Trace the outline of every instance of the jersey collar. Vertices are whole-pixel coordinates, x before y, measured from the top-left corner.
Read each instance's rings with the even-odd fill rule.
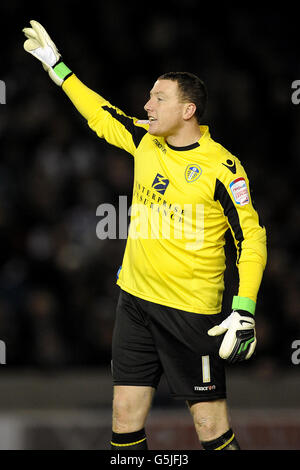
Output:
[[[200,128],[202,135],[200,139],[196,142],[192,144],[185,146],[180,147],[174,146],[170,144],[165,140],[167,146],[171,149],[175,151],[188,151],[196,148],[203,145],[210,135],[208,126],[202,126],[201,124]]]

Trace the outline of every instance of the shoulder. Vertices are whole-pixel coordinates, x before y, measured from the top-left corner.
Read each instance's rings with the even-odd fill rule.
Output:
[[[224,146],[210,138],[209,147],[209,151],[210,157],[214,166],[216,177],[222,180],[229,181],[240,176],[246,177],[244,168],[239,158],[228,150]]]
[[[214,163],[215,185],[215,199],[219,199],[223,196],[229,194],[231,198],[239,207],[249,203],[250,199],[249,182],[246,172],[239,158],[234,155],[220,144],[211,139],[210,151],[212,151]]]

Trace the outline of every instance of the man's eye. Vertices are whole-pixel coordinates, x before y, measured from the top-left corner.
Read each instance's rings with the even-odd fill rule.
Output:
[[[163,101],[163,99],[159,97],[156,99],[159,101]]]

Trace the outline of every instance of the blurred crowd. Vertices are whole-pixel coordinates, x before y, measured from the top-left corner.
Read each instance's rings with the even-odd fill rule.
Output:
[[[241,7],[233,9],[220,5],[214,10],[202,8],[196,0],[170,1],[151,7],[135,2],[87,2],[84,9],[81,1],[63,2],[59,14],[49,5],[28,9],[28,4],[12,0],[0,6],[1,17],[9,30],[1,60],[0,78],[6,82],[6,105],[0,105],[0,337],[7,345],[7,364],[16,367],[58,368],[109,365],[111,340],[118,292],[116,273],[122,261],[126,240],[112,239],[101,240],[96,236],[97,208],[102,203],[114,204],[118,211],[118,195],[127,195],[130,203],[133,174],[132,158],[120,150],[110,146],[93,134],[63,92],[53,84],[37,61],[24,52],[22,30],[32,18],[41,21],[56,42],[66,63],[84,83],[130,115],[146,118],[143,108],[155,79],[168,70],[187,70],[198,75],[206,82],[209,98],[204,123],[209,125],[212,136],[240,159],[248,173],[257,209],[267,229],[269,258],[257,304],[257,354],[251,365],[259,373],[268,375],[279,369],[291,370],[291,342],[300,336],[299,242],[300,216],[298,181],[300,142],[300,109],[291,102],[291,82],[300,78],[299,60],[297,63],[297,25],[290,12],[264,8],[248,10]],[[224,311],[228,311],[238,284],[234,250],[229,236]]]

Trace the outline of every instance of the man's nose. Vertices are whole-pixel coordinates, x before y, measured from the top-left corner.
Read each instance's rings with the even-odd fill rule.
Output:
[[[152,108],[151,99],[149,99],[146,103],[144,107],[145,111],[148,112],[152,110]]]

